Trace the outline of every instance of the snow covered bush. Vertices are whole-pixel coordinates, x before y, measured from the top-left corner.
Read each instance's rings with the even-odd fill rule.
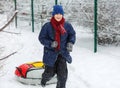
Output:
[[[104,0],[100,0],[99,2],[98,0],[98,13],[97,11],[98,15],[98,44],[102,45],[109,44],[120,45],[120,38],[119,40],[120,36],[120,14],[119,16],[120,12],[120,7],[119,3],[120,4],[119,0],[112,0],[108,1]],[[73,13],[75,13],[76,13],[76,16],[75,14],[74,14],[76,18],[77,19],[73,19],[76,20],[78,25],[87,26],[85,27],[89,27],[93,30],[90,31],[94,33],[94,2],[92,1],[87,0],[83,2],[81,2],[81,3],[79,7],[80,7],[80,12],[77,7],[73,7],[77,9],[77,11],[75,12],[75,9]],[[73,14],[71,13],[71,17],[70,18],[72,19]],[[71,8],[73,8],[72,6]],[[76,12],[78,12],[77,14]],[[78,19],[79,17],[79,21]]]
[[[98,14],[98,44],[103,44],[101,45],[108,44],[112,44],[119,45],[120,43],[120,38],[119,40],[120,36],[120,29],[119,31],[120,27],[120,17],[119,13],[120,15],[120,9],[119,11],[120,5],[119,6],[120,2],[119,3],[117,2],[118,0],[114,1],[111,1],[107,2],[109,1],[101,2],[99,3]]]

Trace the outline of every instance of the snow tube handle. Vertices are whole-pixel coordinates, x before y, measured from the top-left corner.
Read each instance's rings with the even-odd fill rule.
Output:
[[[24,76],[22,72],[21,68],[17,67],[16,68],[19,72],[21,75],[21,77],[25,77]]]

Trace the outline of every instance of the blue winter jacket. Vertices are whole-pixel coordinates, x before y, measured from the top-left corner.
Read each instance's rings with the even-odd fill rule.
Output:
[[[59,54],[60,54],[64,57],[62,58],[65,58],[68,63],[71,63],[72,61],[72,57],[71,57],[69,52],[67,51],[66,46],[67,48],[67,43],[69,42],[73,44],[75,43],[76,38],[76,34],[71,24],[67,22],[65,22],[64,27],[66,31],[67,32],[63,35],[61,35],[60,48],[60,50],[58,51],[55,50],[55,48],[51,47],[51,43],[54,41],[55,31],[52,26],[50,22],[46,22],[48,23],[44,24],[40,32],[39,37],[39,41],[42,42],[40,43],[44,45],[44,48],[43,61],[46,65],[51,66],[53,67],[55,62],[56,61]]]

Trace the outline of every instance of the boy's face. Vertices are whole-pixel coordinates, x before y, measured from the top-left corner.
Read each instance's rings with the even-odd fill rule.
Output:
[[[55,14],[54,16],[55,20],[59,22],[60,20],[61,22],[62,16],[61,14],[60,14]]]

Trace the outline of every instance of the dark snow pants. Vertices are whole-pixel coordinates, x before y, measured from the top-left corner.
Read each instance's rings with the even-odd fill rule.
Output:
[[[45,69],[45,70],[43,74],[42,75],[42,81],[48,82],[46,81],[49,81],[56,73],[57,75],[57,84],[56,88],[66,88],[65,85],[66,87],[66,82],[68,74],[67,64],[65,59],[60,55],[59,55],[55,63],[54,67],[47,66],[46,64]]]

